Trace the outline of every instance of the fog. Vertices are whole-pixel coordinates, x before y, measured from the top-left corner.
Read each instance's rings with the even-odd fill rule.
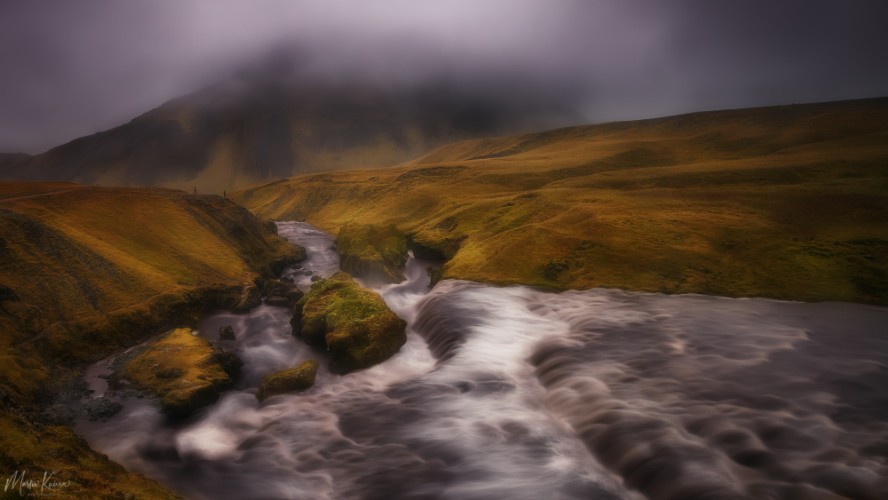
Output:
[[[74,138],[116,126],[173,98],[224,80],[235,73],[281,53],[297,54],[301,73],[335,81],[362,82],[403,87],[440,80],[485,95],[511,95],[516,102],[552,102],[565,109],[565,124],[641,118],[709,109],[879,96],[888,94],[888,65],[882,48],[888,45],[888,34],[880,25],[888,13],[884,2],[768,1],[720,2],[689,0],[672,2],[599,0],[411,2],[404,0],[365,2],[329,1],[256,1],[212,0],[132,2],[86,0],[77,2],[59,1],[3,2],[0,13],[0,151],[36,153]]]

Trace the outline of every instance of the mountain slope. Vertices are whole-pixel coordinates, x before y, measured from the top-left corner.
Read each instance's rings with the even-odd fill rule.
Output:
[[[551,123],[551,111],[544,106],[474,95],[447,84],[430,83],[408,88],[382,88],[367,84],[338,82],[334,84],[307,79],[242,76],[167,103],[116,128],[72,141],[38,155],[1,158],[0,179],[61,180],[107,185],[152,185],[216,193],[304,173],[350,168],[385,167],[404,161],[445,143],[462,138],[490,135]]]
[[[91,497],[116,491],[152,499],[172,497],[154,482],[129,472],[93,451],[68,428],[45,413],[50,396],[68,384],[79,368],[118,349],[131,346],[160,329],[189,321],[208,308],[234,305],[259,276],[276,274],[283,263],[300,257],[296,251],[243,208],[217,196],[193,196],[182,192],[158,189],[97,188],[68,183],[0,183],[0,406],[0,465],[4,471],[30,471],[36,478],[40,471],[55,471],[58,481],[73,481],[60,495],[74,497]]]
[[[614,287],[649,291],[888,303],[888,247],[888,99],[867,100],[701,113],[657,119],[561,129],[543,133],[454,143],[394,169],[303,176],[234,194],[236,199],[263,218],[304,219],[334,233],[351,223],[395,227],[426,249],[450,257],[442,275],[498,283],[520,283],[560,288]]]

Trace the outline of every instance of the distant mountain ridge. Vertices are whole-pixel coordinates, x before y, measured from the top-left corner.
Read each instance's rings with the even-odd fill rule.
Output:
[[[0,178],[24,180],[59,180],[115,186],[160,186],[216,193],[306,173],[353,168],[385,167],[400,163],[454,140],[543,128],[565,112],[530,103],[519,103],[516,97],[502,99],[473,93],[446,82],[429,82],[411,87],[389,88],[360,83],[287,80],[240,77],[171,101],[120,126],[74,140],[37,155],[0,155]]]

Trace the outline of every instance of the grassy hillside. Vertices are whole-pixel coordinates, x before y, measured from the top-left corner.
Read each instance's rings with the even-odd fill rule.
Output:
[[[868,100],[700,113],[658,119],[562,129],[543,133],[454,143],[394,169],[302,176],[235,194],[236,199],[263,218],[304,219],[335,233],[348,224],[394,225],[426,249],[433,249],[450,258],[443,276],[499,283],[521,283],[558,288],[612,287],[673,293],[695,292],[722,295],[888,303],[888,177],[888,99]]]
[[[84,496],[114,491],[141,492],[147,497],[163,497],[163,491],[152,482],[130,474],[92,451],[67,428],[40,417],[50,394],[69,379],[84,364],[139,341],[171,322],[186,322],[208,307],[233,305],[260,275],[271,276],[283,263],[300,255],[241,206],[215,196],[194,196],[172,190],[95,188],[65,183],[0,183],[0,408],[0,470],[61,471],[58,477],[75,482],[68,493]]]

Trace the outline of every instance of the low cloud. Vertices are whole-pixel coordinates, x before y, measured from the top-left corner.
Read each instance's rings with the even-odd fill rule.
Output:
[[[707,109],[888,95],[888,68],[882,48],[888,45],[888,33],[879,25],[888,15],[884,2],[860,1],[852,4],[818,0],[719,2],[687,0],[666,3],[649,1],[512,0],[427,2],[396,0],[353,2],[338,0],[293,2],[216,0],[133,2],[86,0],[75,2],[6,2],[0,10],[0,151],[38,152],[73,138],[115,126],[170,99],[225,79],[244,67],[262,65],[277,53],[300,54],[300,74],[352,83],[359,81],[402,88],[440,80],[485,95],[510,95],[529,103],[570,109],[563,120],[591,122],[638,118]]]

